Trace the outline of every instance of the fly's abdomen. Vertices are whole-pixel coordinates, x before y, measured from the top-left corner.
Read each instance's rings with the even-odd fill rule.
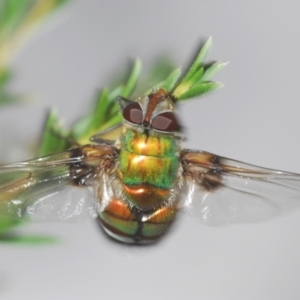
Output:
[[[112,200],[99,215],[101,223],[105,231],[113,238],[126,243],[139,243],[144,244],[154,242],[168,229],[176,214],[176,208],[174,205],[169,207],[162,207],[153,211],[145,212],[139,211],[138,209],[129,207],[124,202],[117,199],[112,199]]]

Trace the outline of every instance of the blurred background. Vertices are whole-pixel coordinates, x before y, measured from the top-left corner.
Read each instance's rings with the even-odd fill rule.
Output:
[[[300,49],[299,31],[300,21],[299,16],[300,2],[291,0],[259,1],[193,1],[135,1],[69,0],[35,28],[26,43],[16,43],[8,67],[12,74],[5,91],[10,95],[26,95],[20,103],[0,106],[0,150],[2,162],[32,158],[49,108],[55,108],[67,127],[89,110],[96,93],[126,71],[130,62],[138,56],[142,61],[145,74],[159,57],[166,56],[178,66],[186,66],[207,37],[213,36],[213,49],[210,60],[230,61],[229,65],[217,76],[217,80],[225,83],[225,88],[199,99],[180,104],[180,117],[186,128],[187,141],[184,148],[201,149],[261,166],[300,173],[299,158],[300,145],[299,138],[298,64]],[[53,223],[31,224],[19,230],[24,233],[45,234],[59,238],[59,243],[39,246],[0,244],[0,299],[9,299],[229,299],[300,299],[299,277],[300,273],[300,210],[282,217],[257,224],[234,225],[216,228],[204,226],[195,219],[182,214],[169,234],[156,245],[141,247],[123,245],[111,241],[101,232],[93,220],[75,224]]]

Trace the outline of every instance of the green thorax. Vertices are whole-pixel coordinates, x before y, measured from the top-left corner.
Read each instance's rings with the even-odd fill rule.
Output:
[[[123,183],[129,186],[143,185],[148,185],[162,189],[170,189],[173,185],[177,176],[179,165],[179,141],[173,135],[159,134],[153,135],[142,133],[129,129],[127,129],[121,137],[120,166],[120,174]]]

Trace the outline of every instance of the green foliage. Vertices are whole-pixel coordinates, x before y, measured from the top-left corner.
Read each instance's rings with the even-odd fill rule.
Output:
[[[182,69],[178,68],[174,70],[166,79],[154,86],[154,89],[162,88],[166,90],[171,91],[179,78],[181,74],[181,70]]]
[[[122,123],[122,117],[119,113],[119,107],[116,98],[120,96],[127,98],[131,96],[137,84],[141,70],[141,62],[136,59],[126,83],[118,86],[111,91],[106,88],[100,91],[97,97],[95,104],[90,113],[79,120],[74,125],[69,131],[65,131],[61,126],[62,122],[58,120],[55,113],[51,112],[48,117],[43,133],[42,140],[38,154],[42,156],[52,153],[56,151],[61,151],[76,145],[82,145],[90,142],[90,137],[106,129]],[[221,83],[210,81],[215,74],[224,68],[227,63],[216,62],[209,64],[205,63],[205,59],[211,47],[211,38],[209,38],[202,48],[188,71],[178,83],[181,73],[181,68],[170,69],[170,64],[166,64],[161,61],[154,67],[148,78],[151,82],[159,81],[159,83],[154,84],[151,89],[140,94],[142,95],[148,94],[153,90],[161,88],[171,91],[174,97],[180,101],[196,97],[222,87]]]
[[[122,120],[121,115],[117,112],[119,112],[119,107],[116,98],[119,96],[126,98],[130,97],[137,83],[141,70],[141,64],[140,60],[136,60],[133,66],[127,81],[125,84],[120,85],[116,88],[111,91],[107,89],[103,89],[98,95],[95,108],[91,112],[87,117],[81,120],[74,125],[71,132],[71,137],[80,142],[89,139],[90,137],[98,132],[120,123]]]
[[[29,36],[37,29],[41,22],[43,20],[52,12],[69,0],[1,0],[0,3],[0,106],[6,104],[13,103],[24,99],[24,97],[20,95],[13,95],[6,91],[6,85],[11,77],[11,73],[9,69],[10,64],[15,54],[20,48],[20,47]]]
[[[51,153],[68,148],[69,146],[67,139],[67,133],[65,133],[55,111],[51,110],[48,115],[45,123],[39,150],[39,156],[43,156],[49,153]]]
[[[75,145],[88,143],[91,136],[96,134],[101,131],[118,124],[123,120],[119,112],[119,107],[116,98],[120,96],[127,98],[131,95],[135,87],[141,71],[141,61],[136,59],[126,83],[118,86],[111,91],[104,89],[99,92],[94,106],[90,113],[75,123],[71,130],[65,132],[61,126],[62,122],[57,119],[55,112],[51,111],[47,118],[46,124],[44,128],[41,142],[38,154],[42,156],[58,151],[62,151]]]
[[[212,45],[212,41],[211,36],[201,49],[199,53],[194,61],[191,66],[189,70],[181,80],[176,86],[172,94],[180,101],[189,99],[217,89],[223,86],[223,84],[216,82],[209,81],[214,75],[225,67],[227,63],[217,62],[210,64],[206,64],[205,60],[210,50]]]
[[[11,72],[7,69],[3,69],[1,73],[0,71],[0,106],[6,104],[12,103],[18,101],[18,97],[9,93],[7,93],[5,89],[6,85],[9,81],[11,77]]]
[[[24,219],[16,219],[5,215],[1,215],[0,220],[0,242],[11,243],[23,245],[37,245],[50,244],[54,243],[58,240],[57,239],[53,237],[44,236],[30,235],[24,235],[18,234],[12,230],[27,223]]]

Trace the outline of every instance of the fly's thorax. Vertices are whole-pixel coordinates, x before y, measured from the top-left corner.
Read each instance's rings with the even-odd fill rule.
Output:
[[[179,179],[181,175],[181,167],[179,155],[180,151],[180,145],[178,140],[169,135],[151,135],[130,130],[126,130],[120,139],[122,145],[119,156],[119,167],[117,171],[118,176],[123,184],[124,192],[128,201],[134,206],[142,210],[147,210],[156,208],[167,203],[173,199],[173,191],[178,184]]]
[[[181,138],[170,134],[165,134],[157,133],[152,131],[148,132],[139,131],[134,129],[128,128],[125,124],[123,133],[120,138],[120,147],[121,151],[124,150],[138,155],[160,157],[179,157],[180,153],[181,145]]]

